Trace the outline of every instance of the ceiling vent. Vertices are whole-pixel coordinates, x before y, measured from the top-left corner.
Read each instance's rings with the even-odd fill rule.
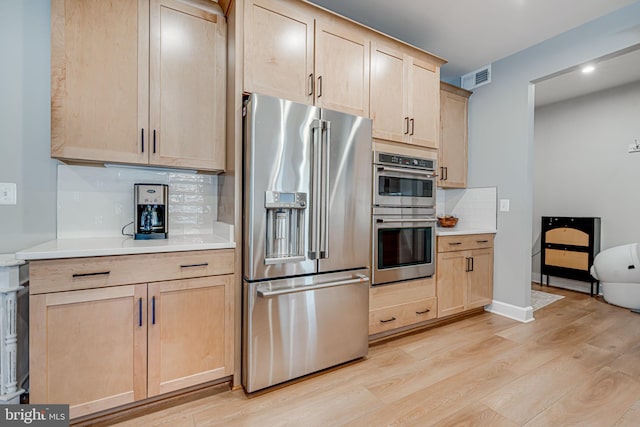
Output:
[[[472,72],[462,76],[461,81],[461,85],[464,89],[471,90],[489,83],[491,83],[491,64],[486,66]]]

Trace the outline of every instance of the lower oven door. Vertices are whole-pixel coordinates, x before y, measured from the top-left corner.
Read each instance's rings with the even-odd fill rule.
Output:
[[[393,282],[431,276],[435,273],[435,237],[436,219],[432,217],[413,217],[386,215],[373,215],[373,262],[372,279],[373,285],[378,285]]]

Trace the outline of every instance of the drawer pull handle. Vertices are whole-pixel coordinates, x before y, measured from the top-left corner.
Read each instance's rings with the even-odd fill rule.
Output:
[[[418,316],[419,315],[425,314],[430,312],[430,309],[427,309],[423,311],[417,311],[415,312]]]
[[[396,320],[396,318],[394,317],[389,318],[391,319],[381,320],[379,321],[382,323],[388,323]]]
[[[106,275],[110,274],[110,271],[104,271],[104,272],[84,273],[75,273],[71,276],[74,278],[86,277],[102,275]]]
[[[490,241],[486,240],[477,240],[477,243],[487,243]]]
[[[142,298],[139,298],[139,321],[138,323],[139,327],[142,327],[143,318],[142,311]]]
[[[154,295],[152,298],[152,325],[155,325],[156,323],[156,299]]]
[[[451,245],[460,245],[463,243],[459,242],[451,242],[447,244]]]
[[[181,268],[185,268],[200,267],[204,267],[208,266],[208,262],[204,262],[206,263],[188,264],[184,265],[180,265]]]

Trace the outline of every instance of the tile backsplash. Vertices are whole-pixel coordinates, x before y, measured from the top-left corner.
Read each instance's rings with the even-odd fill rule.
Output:
[[[122,227],[134,220],[133,186],[137,183],[169,184],[169,235],[212,234],[217,217],[217,176],[177,171],[145,168],[58,165],[57,199],[57,238],[106,237],[121,236]],[[132,233],[133,225],[125,227],[125,233]]]
[[[460,219],[455,228],[459,229],[497,229],[497,187],[483,187],[481,188],[452,189],[448,190],[438,189],[436,195],[437,199],[436,212],[439,217],[445,214],[454,215]]]

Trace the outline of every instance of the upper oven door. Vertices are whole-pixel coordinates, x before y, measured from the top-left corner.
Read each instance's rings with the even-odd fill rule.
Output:
[[[374,164],[374,186],[373,204],[377,206],[408,207],[431,207],[435,206],[435,201],[436,175],[431,171],[427,171],[415,169],[394,167],[378,165]]]

